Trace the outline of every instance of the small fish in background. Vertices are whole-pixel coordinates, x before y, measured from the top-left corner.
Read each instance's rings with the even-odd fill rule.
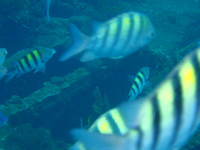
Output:
[[[88,130],[78,129],[71,131],[74,138],[79,141],[75,145],[70,148],[70,150],[171,150],[180,149],[185,144],[191,136],[198,128],[200,124],[200,48],[198,48],[183,59],[167,77],[154,91],[142,99],[135,101],[130,101],[118,107],[112,109],[99,117]]]
[[[4,48],[0,48],[0,79],[1,79],[5,76],[7,72],[7,68],[3,65],[5,61],[7,54],[7,50]]]
[[[61,56],[60,61],[64,61],[80,53],[84,52],[80,59],[83,63],[84,62],[100,58],[112,58],[119,59],[136,51],[150,42],[153,38],[155,34],[155,30],[153,25],[150,19],[144,14],[137,12],[128,12],[130,13],[125,13],[118,16],[106,22],[101,24],[99,23],[95,23],[94,26],[95,31],[93,35],[89,37],[85,35],[74,25],[70,23],[70,28],[72,36],[74,40],[74,44]]]
[[[0,127],[4,126],[7,122],[8,121],[8,117],[6,117],[6,116],[1,113],[3,112],[0,112]]]
[[[47,23],[49,23],[50,19],[50,8],[52,0],[46,0],[46,13]]]
[[[41,72],[45,72],[45,65],[49,60],[56,52],[55,49],[46,48],[42,47],[44,48],[35,49],[30,52],[23,57],[21,58],[13,65],[13,70],[8,73],[7,74],[7,78],[5,79],[5,83],[6,83],[12,79],[13,77],[17,76],[17,77],[21,76],[21,75],[32,71],[35,70],[34,74],[35,73],[39,71]]]
[[[135,100],[138,95],[141,94],[142,91],[145,86],[147,81],[149,77],[150,72],[150,68],[148,67],[143,67],[132,80],[133,80],[133,83],[130,90],[128,98],[128,101],[132,101]]]

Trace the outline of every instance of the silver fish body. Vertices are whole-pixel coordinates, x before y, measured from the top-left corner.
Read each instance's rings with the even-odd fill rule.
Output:
[[[130,13],[125,13],[113,18],[106,22],[99,25],[95,25],[95,30],[94,34],[90,37],[88,37],[79,31],[78,28],[73,25],[70,26],[71,31],[75,42],[72,46],[61,58],[62,61],[70,58],[73,56],[83,52],[83,53],[80,59],[82,61],[88,61],[99,58],[122,58],[127,55],[133,53],[150,42],[155,35],[155,30],[153,25],[150,19],[144,14],[137,12],[128,12]]]
[[[199,126],[200,122],[200,47],[185,57],[181,62],[154,91],[145,97],[137,101],[130,101],[118,107],[112,109],[98,118],[88,130],[79,129],[73,130],[72,135],[79,141],[69,150],[147,150],[170,150],[179,149],[184,145]]]
[[[35,70],[35,73],[39,71],[44,72],[45,72],[45,65],[49,60],[56,52],[54,49],[47,48],[43,47],[44,48],[35,49],[30,52],[23,57],[18,60],[13,67],[12,71],[11,71],[6,75],[8,76],[6,80],[5,81],[6,83],[12,79],[13,77],[17,76],[17,77],[21,76],[21,75],[32,71]]]

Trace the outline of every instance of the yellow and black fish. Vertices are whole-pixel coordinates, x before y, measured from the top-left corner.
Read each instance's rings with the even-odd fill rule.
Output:
[[[25,57],[19,58],[19,60],[13,64],[13,70],[8,73],[7,76],[8,76],[5,81],[6,83],[12,79],[13,77],[17,76],[17,77],[21,76],[21,75],[32,71],[35,70],[35,73],[39,71],[44,72],[45,72],[45,65],[48,60],[54,55],[56,51],[54,49],[46,48],[42,48],[38,49],[35,49],[33,50],[29,53],[24,56]]]
[[[101,24],[99,23],[94,24],[95,31],[91,37],[89,37],[80,32],[78,28],[72,24],[70,26],[71,33],[74,40],[74,43],[69,50],[67,50],[60,60],[63,61],[68,59],[80,53],[85,52],[81,57],[80,61],[89,61],[91,60],[105,57],[110,58],[121,58],[132,53],[136,51],[140,48],[144,46],[152,40],[155,34],[155,30],[153,25],[150,19],[144,14],[137,12],[128,12],[113,18],[106,22]]]
[[[130,101],[116,108],[112,109],[101,116],[95,121],[88,131],[79,129],[73,131],[72,133],[76,140],[80,140],[69,150],[169,150],[180,149],[197,129],[200,123],[200,48],[198,48],[182,60],[182,61],[168,76],[154,91],[142,99],[135,101]]]
[[[132,83],[128,98],[129,101],[135,100],[140,93],[141,93],[143,89],[146,84],[147,80],[149,77],[150,72],[150,68],[148,67],[144,67],[141,69],[140,70],[133,79],[133,85]]]

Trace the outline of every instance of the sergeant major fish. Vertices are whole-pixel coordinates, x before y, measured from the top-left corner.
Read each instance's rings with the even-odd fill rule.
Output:
[[[150,72],[150,68],[148,67],[143,67],[137,74],[134,78],[133,81],[133,83],[130,90],[129,95],[129,96],[128,100],[130,101],[135,100],[137,96],[141,93],[145,85],[147,80],[149,77]]]
[[[4,62],[6,58],[7,54],[7,50],[4,48],[0,48],[0,79],[4,77],[5,76],[7,72],[7,68],[4,66]]]
[[[154,91],[140,100],[127,102],[119,107],[112,109],[101,116],[95,121],[88,131],[79,129],[73,130],[72,134],[79,141],[69,150],[143,150],[170,150],[179,149],[184,145],[199,126],[200,122],[200,48],[197,49],[183,59],[182,61]]]
[[[68,49],[60,59],[62,61],[66,60],[77,54],[84,52],[80,60],[84,62],[99,58],[107,57],[112,58],[121,58],[136,51],[140,48],[144,46],[151,41],[155,34],[154,27],[150,19],[144,14],[137,12],[128,12],[130,13],[125,13],[118,16],[106,22],[99,25],[94,25],[95,31],[93,35],[89,37],[80,32],[78,28],[74,25],[70,23],[70,29],[74,40],[74,44]]]
[[[6,83],[12,79],[13,77],[17,76],[17,77],[21,76],[21,75],[32,71],[35,70],[34,74],[35,73],[39,71],[44,72],[45,72],[45,66],[46,62],[48,62],[51,57],[56,53],[55,49],[43,48],[39,48],[41,49],[35,49],[31,51],[31,52],[27,54],[23,57],[21,58],[15,63],[13,67],[13,71],[12,71],[7,74],[8,76],[6,80],[5,81]]]

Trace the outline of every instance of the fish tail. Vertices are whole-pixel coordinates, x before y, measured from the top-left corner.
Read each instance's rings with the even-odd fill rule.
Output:
[[[60,61],[64,61],[71,58],[72,57],[80,53],[85,49],[86,45],[88,42],[88,36],[84,35],[75,25],[71,24],[69,26],[72,36],[74,43],[60,58]]]
[[[15,71],[12,71],[6,74],[7,77],[6,78],[4,82],[7,83],[13,78],[17,75],[18,71],[14,70]]]

